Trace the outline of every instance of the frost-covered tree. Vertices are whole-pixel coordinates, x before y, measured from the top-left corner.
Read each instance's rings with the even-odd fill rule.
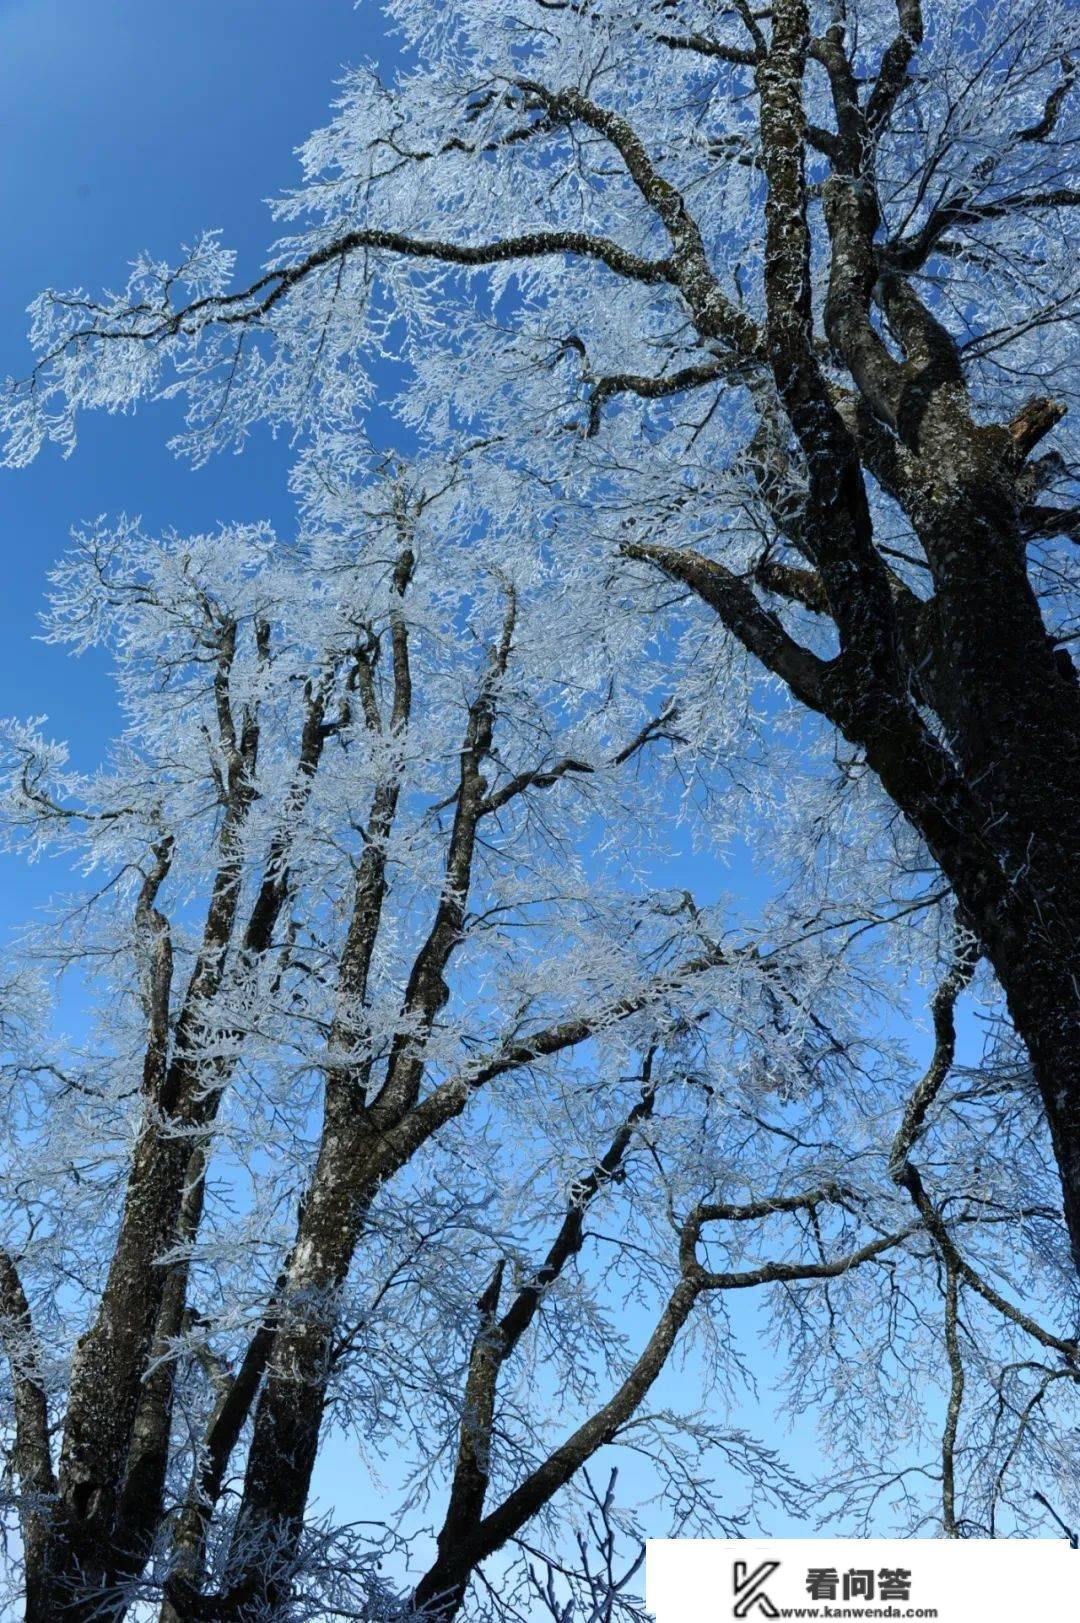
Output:
[[[68,853],[87,883],[24,937],[3,990],[5,1115],[0,1323],[11,1401],[9,1448],[22,1557],[8,1569],[30,1620],[453,1617],[470,1592],[478,1615],[638,1616],[629,1585],[639,1529],[715,1532],[806,1509],[812,1490],[739,1420],[740,1394],[758,1359],[733,1302],[760,1292],[792,1407],[822,1415],[845,1469],[830,1484],[847,1526],[873,1526],[883,1495],[904,1527],[1029,1528],[1034,1483],[1072,1510],[1080,1347],[1050,1327],[1073,1301],[1031,1093],[1005,1067],[954,1076],[954,1005],[975,974],[979,946],[963,924],[942,936],[931,1064],[922,1076],[879,1026],[897,971],[859,943],[885,924],[856,882],[878,868],[865,846],[849,866],[848,929],[815,913],[802,886],[751,921],[661,881],[694,827],[675,776],[719,828],[753,803],[724,773],[755,774],[733,751],[749,723],[726,664],[726,739],[711,726],[696,675],[656,700],[671,650],[641,661],[630,614],[562,579],[559,553],[523,534],[517,512],[485,512],[460,468],[386,466],[372,477],[342,448],[301,461],[301,532],[291,545],[260,527],[155,539],[130,522],[88,528],[54,572],[49,638],[113,651],[128,726],[100,772],[78,775],[35,723],[7,725],[4,823],[15,846]],[[368,1486],[347,1496],[359,1526],[307,1514],[319,1440],[347,1431]],[[799,738],[783,776],[808,780],[774,815],[777,838],[802,843],[833,801]],[[642,1523],[597,1486],[589,1464],[623,1452],[660,1495]],[[66,1038],[46,995],[59,976],[79,987],[86,1034]],[[904,950],[929,958],[947,921],[930,894],[900,910],[926,923]]]
[[[8,828],[29,849],[68,848],[93,877],[22,950],[3,1010],[9,1095],[0,1298],[29,1617],[227,1619],[566,1611],[567,1586],[602,1618],[632,1605],[614,1539],[634,1532],[589,1461],[621,1446],[659,1473],[667,1529],[744,1525],[718,1460],[746,1478],[750,1511],[803,1490],[729,1415],[747,1352],[729,1302],[755,1290],[767,1306],[792,1408],[821,1413],[845,1464],[831,1485],[846,1527],[938,1525],[951,1535],[1030,1531],[1033,1486],[1075,1511],[1076,1255],[1080,1247],[1080,1008],[1073,971],[1080,902],[1080,691],[1073,662],[1075,491],[1069,343],[1076,319],[1074,13],[1069,6],[657,4],[395,0],[403,60],[394,84],[357,69],[279,214],[298,223],[254,285],[234,290],[232,257],[211,236],[174,267],[141,258],[123,295],[44,294],[34,312],[39,366],[7,399],[12,462],[73,439],[77,411],[164,393],[189,399],[185,448],[200,457],[265,425],[298,430],[300,526],[291,545],[257,529],[155,541],[128,524],[90,530],[54,576],[53,638],[114,649],[130,724],[106,768],[83,779],[34,724],[9,727]],[[368,1453],[404,1457],[383,1531],[311,1521],[306,1508],[321,1433],[347,1424]],[[704,906],[669,866],[691,841],[712,862],[750,821],[782,882],[768,908]],[[396,411],[420,458],[376,469],[363,441],[374,368],[398,367]],[[917,971],[932,978],[933,1053],[921,1077],[881,1020]],[[85,1040],[60,1041],[33,976],[77,973],[101,1010]],[[974,983],[996,1023],[985,1064],[956,1066],[954,1007]],[[685,1411],[652,1405],[674,1349],[694,1358]]]
[[[595,1454],[618,1444],[651,1462],[671,1525],[714,1531],[809,1491],[731,1416],[748,1352],[724,1308],[725,1293],[763,1290],[789,1359],[792,1403],[830,1411],[848,1460],[844,1513],[857,1520],[943,1423],[930,1496],[905,1493],[909,1521],[941,1514],[949,1531],[990,1523],[1035,1481],[1071,1493],[1076,1471],[1060,1422],[1080,1373],[1080,1350],[1036,1319],[1062,1290],[1054,1208],[1039,1186],[1030,1099],[1001,1106],[999,1074],[945,1085],[954,1055],[953,1005],[974,974],[979,948],[962,927],[934,1004],[935,1056],[918,1083],[897,1047],[859,1031],[890,987],[876,958],[787,899],[751,926],[658,881],[657,864],[688,835],[670,771],[704,794],[726,755],[692,682],[655,701],[670,656],[638,659],[632,617],[561,579],[559,553],[523,536],[517,513],[484,512],[458,467],[386,467],[372,479],[342,448],[305,457],[297,477],[305,523],[291,546],[259,527],[155,540],[132,523],[89,528],[54,572],[48,636],[77,650],[103,644],[114,654],[128,727],[105,768],[79,776],[34,724],[8,726],[5,822],[15,845],[70,852],[88,886],[25,938],[4,998],[7,1102],[0,1293],[28,1619],[158,1616],[178,1620],[455,1614],[474,1575],[509,1545],[488,1603],[501,1616],[570,1584],[633,1612],[619,1579],[590,1565],[633,1527],[587,1475]],[[305,1518],[319,1438],[336,1425],[354,1433],[376,1484],[385,1451],[398,1509],[354,1530]],[[57,972],[76,977],[95,1019],[81,1041],[60,1037],[42,994]],[[682,1408],[647,1401],[676,1344],[697,1349]],[[911,1157],[933,1125],[933,1195]],[[958,1433],[965,1366],[986,1385]],[[953,1394],[943,1422],[920,1389],[929,1375]],[[809,788],[786,819],[821,815]],[[1006,1297],[990,1281],[1011,1256]]]
[[[365,470],[363,454],[306,457],[297,476],[305,522],[291,546],[259,527],[156,540],[131,522],[90,527],[54,572],[49,638],[113,651],[128,725],[106,767],[80,776],[34,723],[8,725],[5,824],[15,846],[71,853],[88,885],[24,940],[4,997],[6,1094],[0,1334],[7,1354],[27,1618],[211,1619],[456,1613],[472,1576],[513,1540],[525,1564],[500,1568],[506,1616],[544,1559],[580,1587],[597,1581],[588,1540],[569,1569],[559,1525],[631,1527],[582,1474],[598,1451],[620,1443],[653,1463],[675,1525],[721,1528],[806,1492],[778,1458],[730,1419],[742,1359],[720,1302],[725,1292],[782,1288],[772,1305],[802,1379],[819,1379],[823,1333],[838,1374],[853,1353],[834,1318],[889,1322],[887,1356],[931,1333],[930,1365],[942,1360],[940,1268],[956,1288],[962,1263],[940,1216],[950,1205],[996,1257],[1003,1214],[1037,1245],[1054,1211],[1024,1204],[1006,1153],[991,1152],[993,1200],[962,1170],[926,1212],[914,1211],[898,1179],[947,1068],[952,1002],[975,967],[968,936],[942,995],[940,1072],[915,1091],[898,1053],[859,1034],[864,971],[851,947],[785,907],[753,929],[656,881],[656,862],[686,834],[667,771],[705,783],[693,687],[654,702],[666,659],[642,664],[601,594],[576,591],[512,516],[483,512],[459,468]],[[368,1458],[375,1511],[381,1452],[399,1505],[360,1530],[305,1520],[320,1434],[344,1424]],[[75,977],[94,1020],[81,1040],[61,1037],[43,994],[57,973]],[[681,1410],[645,1401],[678,1341],[702,1361]],[[1016,1316],[974,1272],[972,1288],[1006,1330],[1055,1351],[1071,1376],[1076,1348]],[[709,1481],[718,1459],[729,1467],[717,1505]]]
[[[69,444],[80,406],[119,406],[163,386],[188,392],[192,443],[202,448],[246,433],[255,421],[348,419],[362,397],[355,378],[367,354],[403,355],[411,372],[401,411],[436,439],[469,430],[528,483],[533,503],[574,528],[595,569],[599,547],[660,571],[698,597],[803,706],[827,719],[908,820],[955,893],[998,976],[1042,1095],[1076,1255],[1080,1257],[1080,1008],[1073,969],[1080,922],[1080,694],[1074,664],[1075,431],[1065,414],[1075,389],[1078,14],[1072,4],[975,4],[968,0],[868,0],[855,4],[576,3],[572,0],[396,0],[387,8],[402,37],[402,70],[393,85],[362,68],[347,79],[334,122],[305,148],[306,184],[279,209],[300,224],[252,287],[229,291],[230,257],[210,240],[178,270],[143,261],[120,298],[44,295],[34,319],[41,364],[9,404],[14,460],[30,457],[46,434]]]

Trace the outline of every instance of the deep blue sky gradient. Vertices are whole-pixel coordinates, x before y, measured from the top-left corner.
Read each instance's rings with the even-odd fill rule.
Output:
[[[239,275],[255,274],[276,233],[265,201],[299,179],[294,148],[327,117],[335,80],[345,64],[380,54],[383,20],[374,4],[354,10],[347,0],[191,0],[179,7],[156,0],[0,0],[0,217],[4,222],[0,292],[0,375],[24,375],[30,367],[26,306],[44,287],[122,287],[130,259],[143,248],[170,262],[200,230],[218,226],[239,254]],[[93,766],[117,722],[106,659],[92,655],[76,662],[35,640],[47,571],[63,550],[71,527],[100,514],[141,514],[149,529],[206,530],[226,521],[269,519],[287,534],[293,518],[286,487],[289,447],[263,435],[241,456],[221,456],[199,471],[177,461],[165,447],[179,414],[165,406],[128,417],[85,416],[78,449],[67,462],[51,446],[29,470],[0,470],[0,714],[49,714],[48,733],[70,742],[76,767]],[[0,857],[0,938],[65,877]]]

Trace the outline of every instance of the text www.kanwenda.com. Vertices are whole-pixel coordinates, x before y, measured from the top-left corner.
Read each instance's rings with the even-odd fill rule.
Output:
[[[903,1610],[893,1607],[870,1607],[832,1606],[826,1605],[819,1607],[779,1607],[774,1614],[781,1618],[834,1618],[933,1619],[938,1617],[937,1608],[908,1608]]]

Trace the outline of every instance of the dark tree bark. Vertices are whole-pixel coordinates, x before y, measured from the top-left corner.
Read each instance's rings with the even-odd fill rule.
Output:
[[[1050,400],[1030,399],[1011,422],[988,426],[976,422],[958,346],[916,292],[908,274],[930,248],[878,243],[879,215],[873,192],[875,131],[903,79],[900,61],[922,34],[918,6],[901,7],[902,32],[865,106],[858,101],[839,38],[811,41],[807,7],[798,0],[783,0],[774,10],[772,40],[757,62],[763,165],[769,189],[766,211],[766,346],[779,400],[800,447],[809,482],[798,541],[814,572],[799,583],[766,573],[760,584],[805,604],[811,591],[836,625],[841,653],[827,665],[807,668],[808,655],[784,642],[723,568],[686,551],[628,544],[626,553],[652,562],[703,598],[749,649],[864,752],[889,794],[921,834],[950,882],[1001,982],[1016,1029],[1028,1047],[1056,1155],[1074,1257],[1080,1267],[1080,1000],[1073,968],[1080,931],[1080,686],[1074,665],[1047,632],[1026,566],[1024,528],[1027,459],[1064,410]],[[840,136],[839,157],[824,196],[833,258],[824,317],[830,343],[852,379],[851,395],[832,387],[817,360],[811,315],[802,80],[812,50],[829,66]],[[901,507],[926,554],[934,593],[927,602],[898,602],[884,558],[876,546],[864,488],[871,473]],[[876,306],[903,351],[900,360],[888,350],[870,317]],[[946,747],[927,730],[915,701],[936,713]]]

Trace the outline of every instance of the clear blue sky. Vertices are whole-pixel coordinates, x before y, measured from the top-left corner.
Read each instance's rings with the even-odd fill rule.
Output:
[[[26,306],[44,286],[122,286],[128,260],[144,248],[167,260],[200,229],[219,226],[240,255],[241,274],[258,266],[275,233],[265,201],[298,179],[294,148],[327,116],[333,83],[343,65],[380,54],[382,19],[375,4],[354,10],[349,0],[105,0],[0,0],[0,217],[5,222],[0,283],[0,375],[22,375],[29,369]],[[46,571],[64,548],[70,527],[101,513],[141,513],[149,528],[205,529],[224,519],[268,518],[287,531],[292,513],[285,493],[288,447],[261,440],[254,455],[220,457],[198,472],[174,460],[164,445],[176,417],[163,408],[128,418],[85,417],[76,454],[65,462],[52,447],[27,471],[0,470],[0,544],[4,550],[0,606],[0,714],[48,713],[50,734],[70,741],[77,766],[92,766],[113,729],[115,714],[105,661],[84,658],[77,663],[34,640]],[[0,938],[62,877],[0,857]]]

